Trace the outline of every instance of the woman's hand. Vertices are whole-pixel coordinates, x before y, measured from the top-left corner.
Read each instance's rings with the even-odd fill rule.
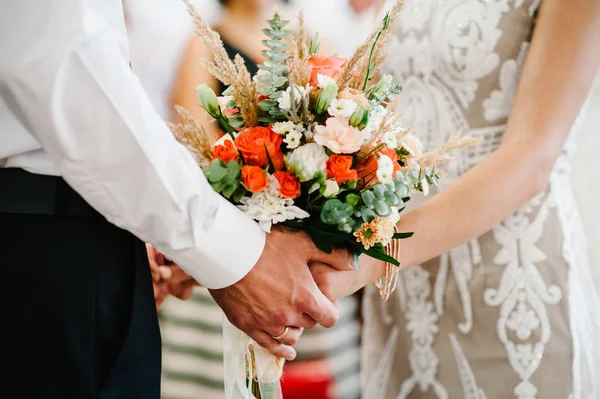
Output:
[[[164,255],[158,251],[150,244],[146,244],[147,253],[153,282],[154,295],[157,309],[158,310],[166,298],[170,295],[172,295],[182,300],[188,299],[191,295],[194,287],[199,285],[193,278],[185,273],[181,268],[164,257]]]
[[[365,255],[362,255],[359,259],[359,268],[354,270],[341,271],[321,263],[310,263],[310,269],[313,277],[319,288],[329,300],[334,301],[350,295],[367,285],[374,282],[379,278],[383,276],[385,272],[385,263]]]

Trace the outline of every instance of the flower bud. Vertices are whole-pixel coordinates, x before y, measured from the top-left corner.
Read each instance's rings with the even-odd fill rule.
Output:
[[[393,82],[393,77],[390,75],[384,75],[371,89],[371,96],[370,94],[371,99],[384,98],[389,94],[391,86]]]
[[[334,179],[330,179],[325,182],[325,188],[323,194],[323,196],[327,198],[334,197],[338,194],[340,189],[338,184],[337,183]]]
[[[196,92],[201,102],[202,107],[204,108],[209,115],[216,119],[218,119],[222,117],[221,109],[219,105],[217,97],[213,90],[209,88],[206,84],[202,84],[196,87]]]
[[[315,109],[316,115],[322,115],[329,107],[331,103],[336,97],[338,92],[338,88],[337,84],[327,84],[323,89],[319,95],[316,102]]]
[[[349,122],[350,125],[359,129],[359,130],[363,130],[366,126],[368,122],[369,111],[361,104],[359,104],[351,116]]]

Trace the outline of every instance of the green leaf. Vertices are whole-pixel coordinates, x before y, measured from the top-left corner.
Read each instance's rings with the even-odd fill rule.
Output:
[[[237,128],[242,128],[246,126],[245,122],[244,121],[241,117],[239,118],[233,118],[233,117],[229,119],[229,123],[232,127]]]
[[[217,159],[210,165],[209,169],[208,178],[209,182],[213,183],[217,183],[223,179],[227,176],[227,169],[223,161]]]
[[[277,101],[270,99],[264,99],[259,102],[259,106],[261,110],[265,111],[269,111],[271,108],[276,107],[277,107],[278,104]]]
[[[319,52],[320,46],[320,39],[319,34],[320,33],[316,32],[314,37],[311,40],[309,48],[309,55],[313,56],[312,55]]]
[[[347,195],[345,201],[353,207],[355,207],[358,203],[360,201],[360,197],[358,195],[351,193]]]
[[[241,184],[238,184],[237,188],[233,194],[232,194],[231,198],[234,203],[239,203],[242,198],[246,195],[247,191],[245,187]]]
[[[396,233],[393,235],[393,239],[404,239],[412,237],[414,234],[414,232],[398,232],[400,233]]]
[[[266,145],[264,145],[264,148],[268,162],[269,166],[269,173],[273,173],[275,172],[275,168],[272,160]]]
[[[271,86],[264,86],[259,89],[259,93],[263,95],[270,96],[276,90]]]
[[[278,41],[274,40],[263,40],[262,43],[267,47],[272,50],[277,51],[285,51],[289,49],[289,46],[283,42]]]
[[[263,29],[263,32],[269,37],[274,40],[281,40],[289,36],[290,32],[291,31],[283,30],[277,30]]]
[[[377,199],[374,203],[375,207],[375,211],[379,217],[386,217],[391,215],[391,210],[389,206],[383,201]]]
[[[364,222],[369,223],[374,220],[377,215],[376,214],[372,209],[365,207],[360,208],[361,216]]]
[[[370,191],[366,190],[368,191],[364,191],[361,193],[361,197],[365,205],[369,208],[375,207],[374,206],[374,202],[375,198],[374,194]]]
[[[270,116],[260,116],[259,118],[259,122],[269,125],[274,123],[278,121],[279,120]]]
[[[221,194],[225,197],[229,199],[233,194],[236,190],[239,183],[236,182],[236,184],[229,184],[222,189]]]
[[[400,263],[396,259],[386,253],[385,249],[381,243],[379,243],[372,247],[368,250],[364,250],[361,252],[371,257],[394,265],[399,267]]]

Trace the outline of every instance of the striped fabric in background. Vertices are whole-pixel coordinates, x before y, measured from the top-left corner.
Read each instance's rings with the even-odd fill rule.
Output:
[[[160,313],[163,347],[163,368],[162,399],[222,399],[224,394],[223,387],[223,353],[222,326],[223,314],[206,289],[198,288],[189,300],[184,302],[171,298],[165,302]],[[355,399],[360,397],[360,353],[359,346],[360,338],[359,305],[358,296],[353,296],[340,301],[340,320],[334,328],[326,330],[320,327],[305,331],[297,347],[298,357],[291,365],[321,359],[329,375],[333,376],[334,382],[328,395],[329,399]]]

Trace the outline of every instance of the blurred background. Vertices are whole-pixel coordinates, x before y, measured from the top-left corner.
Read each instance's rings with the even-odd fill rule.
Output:
[[[132,66],[159,111],[166,120],[173,120],[172,104],[182,104],[203,121],[204,117],[190,88],[204,82],[218,91],[223,89],[198,65],[198,58],[210,56],[197,40],[191,40],[191,23],[181,0],[124,0],[129,35]],[[256,59],[260,59],[260,29],[268,12],[247,12],[247,3],[257,4],[256,10],[270,11],[275,4],[291,21],[299,10],[303,8],[307,25],[311,32],[319,31],[323,39],[322,50],[348,58],[357,45],[370,33],[378,14],[378,0],[292,0],[288,1],[262,0],[195,0],[196,7],[219,32],[232,56],[238,52],[244,56],[253,73]],[[160,313],[164,348],[163,373],[163,399],[207,398],[222,398],[222,365],[221,312],[207,292],[200,288],[187,303],[168,300]],[[306,332],[298,347],[299,359],[288,366],[284,381],[285,399],[305,398],[352,399],[359,397],[360,324],[359,320],[360,297],[352,297],[341,303],[341,320],[337,327],[331,331],[318,330]],[[600,151],[600,75],[589,101],[586,118],[576,138],[578,150],[573,160],[573,185],[587,234],[591,268],[597,286],[600,290],[600,232],[598,201],[600,194],[600,170],[598,158]],[[331,23],[334,14],[336,23]]]

